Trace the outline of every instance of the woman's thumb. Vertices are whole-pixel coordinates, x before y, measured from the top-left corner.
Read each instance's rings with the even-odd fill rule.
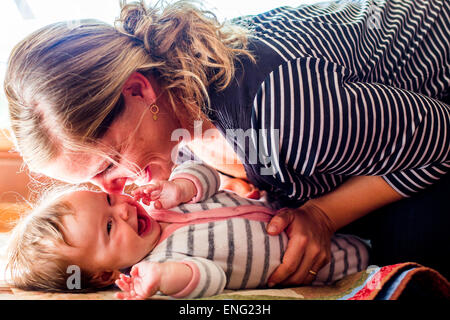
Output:
[[[271,220],[267,226],[266,230],[269,234],[273,235],[277,235],[283,231],[289,224],[291,220],[292,215],[290,210],[286,210],[280,209],[277,213]]]

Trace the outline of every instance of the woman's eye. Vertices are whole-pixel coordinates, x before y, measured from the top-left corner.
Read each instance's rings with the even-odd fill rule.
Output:
[[[110,163],[106,169],[101,173],[104,174],[105,174],[109,172],[113,169],[114,165],[113,163]]]
[[[113,163],[110,163],[107,167],[98,173],[97,173],[95,177],[99,177],[103,176],[107,174],[113,169],[114,165]]]
[[[108,205],[111,206],[111,198],[109,194],[106,195]]]
[[[112,220],[109,220],[107,223],[107,233],[109,236],[112,226]]]

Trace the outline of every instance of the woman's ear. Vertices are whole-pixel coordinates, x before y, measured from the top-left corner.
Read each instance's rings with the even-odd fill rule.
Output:
[[[139,97],[145,100],[146,104],[150,104],[155,102],[157,97],[156,92],[156,85],[154,81],[150,81],[147,77],[137,71],[130,75],[130,76],[125,83],[122,88],[122,94],[126,97]]]
[[[120,271],[116,270],[117,271],[102,271],[95,273],[92,277],[92,282],[98,287],[105,287],[110,285],[114,283],[116,281],[115,280],[119,279]]]

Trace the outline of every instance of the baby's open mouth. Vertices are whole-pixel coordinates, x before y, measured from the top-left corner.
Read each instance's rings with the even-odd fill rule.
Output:
[[[151,221],[144,209],[137,203],[136,202],[137,214],[138,228],[137,232],[139,236],[143,236],[149,232],[151,228]]]
[[[147,228],[148,223],[145,218],[142,217],[138,217],[138,235],[141,236],[144,234],[147,229]]]

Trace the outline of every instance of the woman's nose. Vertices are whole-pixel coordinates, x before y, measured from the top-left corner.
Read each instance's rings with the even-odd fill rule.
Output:
[[[116,178],[118,179],[113,179],[108,181],[104,181],[101,185],[101,186],[104,191],[105,192],[109,193],[118,194],[122,193],[126,183],[127,179],[128,178]]]

